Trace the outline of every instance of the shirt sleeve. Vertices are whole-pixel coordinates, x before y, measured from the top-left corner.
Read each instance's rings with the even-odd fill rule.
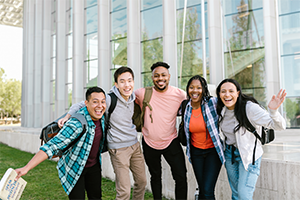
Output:
[[[69,111],[68,114],[72,115],[76,113],[78,111],[85,106],[85,104],[83,100],[82,102],[81,102],[74,104],[71,106]]]

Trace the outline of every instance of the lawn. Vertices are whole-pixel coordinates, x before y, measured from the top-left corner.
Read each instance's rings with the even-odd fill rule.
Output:
[[[22,195],[21,199],[30,200],[39,200],[43,199],[56,200],[63,199],[67,200],[68,198],[61,185],[59,180],[57,171],[56,166],[57,162],[46,160],[30,171],[23,178],[27,181],[27,185]],[[7,169],[10,168],[16,169],[24,166],[33,156],[33,154],[25,152],[19,150],[0,143],[0,177],[2,177]],[[115,183],[110,180],[103,178],[102,181],[102,192],[103,200],[111,200],[115,199],[116,192],[115,191]],[[153,198],[152,194],[147,191],[144,198],[148,200]]]

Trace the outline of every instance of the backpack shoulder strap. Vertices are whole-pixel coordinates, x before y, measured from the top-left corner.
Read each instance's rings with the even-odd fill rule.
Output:
[[[245,122],[245,128],[249,131],[255,135],[255,137],[261,141],[262,140],[261,137],[257,132],[255,128],[250,122],[247,116],[246,111],[245,113],[245,117],[246,115]]]
[[[111,128],[109,124],[109,122],[111,114],[114,110],[116,106],[117,101],[117,97],[114,93],[110,93],[108,94],[111,98],[111,102],[110,107],[109,107],[107,116],[105,122],[105,135],[107,132],[107,130]]]
[[[141,115],[142,119],[145,119],[144,118],[145,108],[148,106],[151,112],[152,110],[152,108],[150,104],[148,103],[150,102],[153,90],[153,87],[145,87],[145,92],[143,102],[142,112]],[[151,123],[153,123],[152,114],[153,113],[150,113]],[[145,120],[143,120],[141,120],[143,121]]]

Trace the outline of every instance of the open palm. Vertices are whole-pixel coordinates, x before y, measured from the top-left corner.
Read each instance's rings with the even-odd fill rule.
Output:
[[[269,103],[268,106],[270,109],[274,110],[278,109],[285,99],[286,95],[287,94],[285,90],[281,89],[276,96],[274,95],[273,94],[272,98]]]

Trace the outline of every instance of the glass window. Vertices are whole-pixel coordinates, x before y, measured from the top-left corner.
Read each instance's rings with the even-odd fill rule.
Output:
[[[93,61],[88,61],[86,62],[87,78],[86,87],[92,87],[97,86],[98,69],[98,60],[91,60]]]
[[[225,17],[226,27],[227,29],[225,35],[228,37],[225,39],[229,40],[230,44],[231,51],[243,49],[255,48],[264,46],[264,33],[263,14],[263,10],[261,9],[256,11],[239,14],[231,15]],[[225,50],[223,51],[229,51],[227,41],[224,46]]]
[[[298,127],[299,129],[300,125],[300,98],[299,96],[297,97],[290,97],[286,98],[283,104],[284,106],[284,112],[286,113],[286,117],[287,127],[295,128]]]
[[[300,54],[300,12],[295,14],[286,15],[279,17],[280,43],[281,55],[292,54]],[[299,20],[294,20],[297,19]]]
[[[53,35],[52,38],[52,57],[56,57],[56,35]]]
[[[292,97],[300,96],[300,51],[299,54],[290,56],[282,56],[281,61],[283,67],[282,74],[283,74],[282,77],[284,84],[284,88],[285,88],[287,92],[287,96]]]
[[[73,38],[72,34],[70,34],[67,36],[68,42],[68,54],[67,58],[72,58],[73,50]]]
[[[69,109],[72,105],[72,84],[68,84],[67,89],[68,87],[68,107],[66,108],[66,112],[70,110]]]
[[[153,39],[155,38],[162,37],[163,33],[163,15],[162,6],[148,10],[144,11],[141,13],[142,27],[142,41],[147,40]]]
[[[125,0],[112,0],[111,5],[112,11],[115,11],[126,8],[127,6],[127,1]]]
[[[86,7],[87,7],[97,4],[97,0],[85,0],[86,2]]]
[[[193,6],[197,5],[201,3],[201,0],[188,0],[187,3],[187,7]],[[185,0],[177,0],[176,6],[177,4],[177,9],[183,9],[184,7]]]
[[[142,12],[143,10],[152,8],[157,6],[161,6],[162,4],[162,0],[142,0],[141,3],[141,8]]]
[[[263,1],[249,0],[229,0],[225,1],[223,0],[223,7],[224,13],[225,15],[229,14],[233,14],[243,12],[250,10],[252,10],[262,8]]]
[[[127,38],[123,39],[121,39],[114,41],[111,42],[112,46],[112,60],[113,68],[118,68],[118,66],[127,66]]]
[[[280,14],[285,14],[295,12],[299,12],[300,10],[300,1],[298,0],[278,0],[279,15]]]
[[[98,28],[98,13],[97,6],[92,6],[94,7],[90,7],[86,9],[86,33],[88,33],[97,32]]]
[[[67,60],[68,68],[68,78],[67,83],[70,83],[68,84],[72,83],[72,59],[68,59],[70,60]]]
[[[97,34],[99,33],[93,33],[86,36],[87,53],[87,60],[95,59],[98,58],[98,36]]]
[[[111,13],[112,27],[111,25],[112,31],[112,39],[116,39],[126,37],[127,35],[127,10],[125,9],[123,10]]]

